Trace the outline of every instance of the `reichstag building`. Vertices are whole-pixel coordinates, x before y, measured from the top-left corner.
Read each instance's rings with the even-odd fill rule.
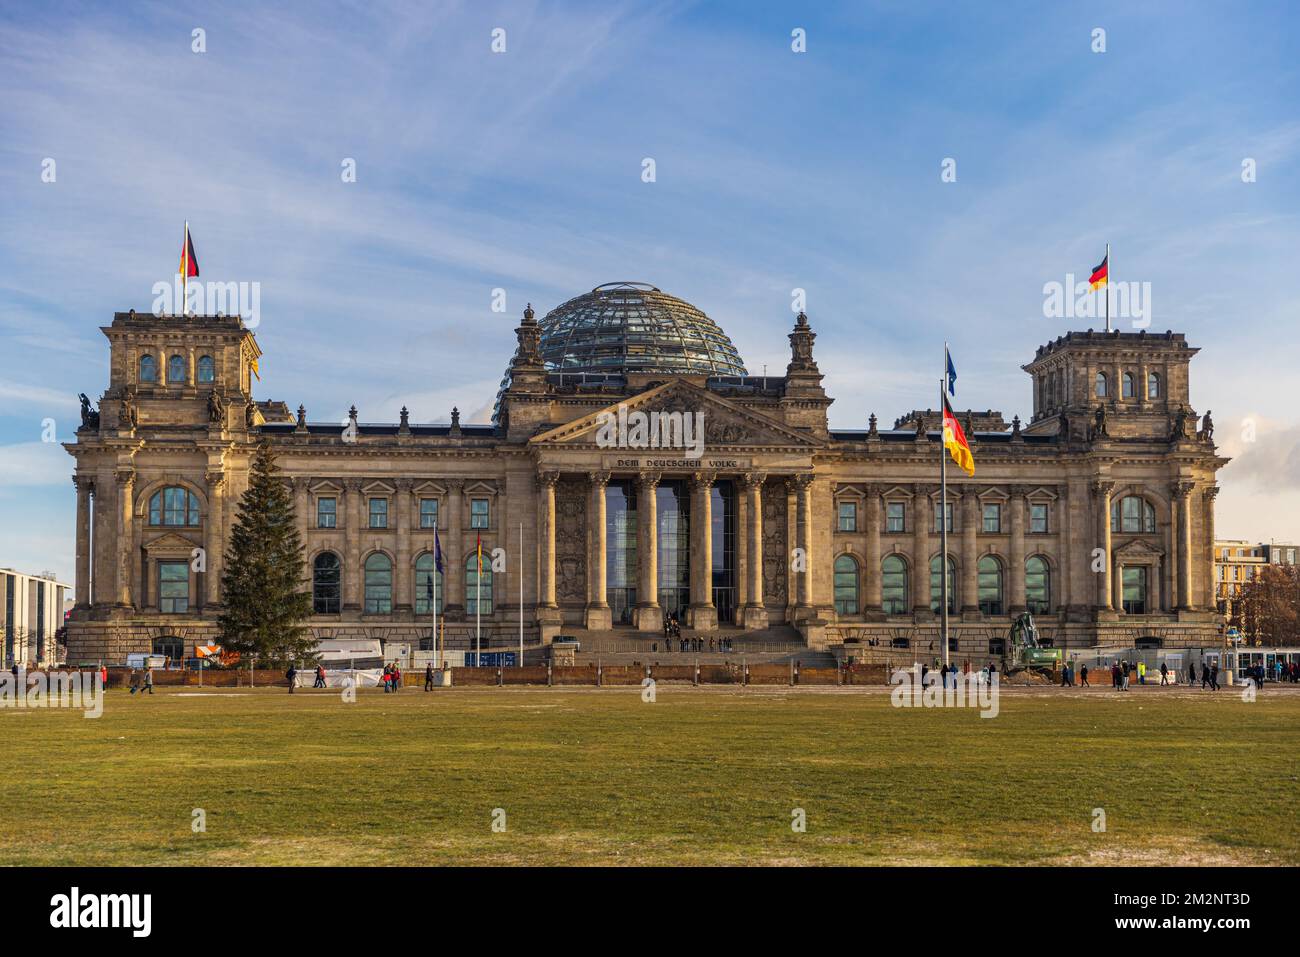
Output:
[[[315,612],[309,625],[319,639],[366,638],[428,645],[433,619],[435,528],[446,560],[435,601],[452,647],[473,636],[477,614],[486,640],[498,646],[518,642],[520,612],[530,645],[562,635],[658,638],[666,615],[677,615],[684,627],[729,635],[785,635],[819,649],[856,641],[860,647],[937,647],[940,575],[948,575],[954,649],[981,660],[1005,638],[1014,616],[1028,610],[1055,646],[1203,646],[1219,642],[1212,579],[1217,456],[1209,415],[1192,411],[1188,364],[1198,350],[1174,332],[1071,332],[1041,346],[1026,365],[1033,402],[1028,422],[993,411],[958,412],[974,450],[974,478],[949,469],[949,501],[939,502],[939,413],[930,409],[905,412],[886,427],[863,412],[859,429],[831,430],[812,326],[803,313],[793,322],[784,376],[752,376],[723,329],[696,307],[643,283],[613,283],[563,302],[539,321],[525,309],[490,425],[412,423],[405,408],[398,423],[310,422],[303,407],[253,395],[259,343],[238,317],[117,313],[109,327],[110,379],[96,409],[83,397],[83,424],[70,444],[77,498],[76,606],[68,626],[70,661],[121,660],[129,650],[191,655],[195,644],[217,643],[223,554],[256,445],[269,440],[295,499]],[[602,442],[602,424],[674,421],[701,427],[702,446],[686,450],[666,428],[639,442],[636,427]],[[502,547],[507,560],[478,573],[474,546],[481,540],[485,554]],[[949,523],[949,555],[939,555],[940,520]]]

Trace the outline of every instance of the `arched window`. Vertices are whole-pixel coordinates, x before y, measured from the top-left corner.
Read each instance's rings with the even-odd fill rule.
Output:
[[[1147,378],[1147,398],[1152,399],[1160,398],[1161,393],[1161,386],[1160,375],[1154,372],[1150,372]]]
[[[1125,372],[1122,377],[1122,397],[1126,399],[1135,398],[1136,393],[1135,386],[1135,380],[1133,374],[1129,372]]]
[[[477,612],[485,615],[492,614],[492,573],[490,561],[484,562],[481,578],[481,585],[479,584],[478,561],[476,554],[471,554],[466,563],[465,586],[465,602],[466,614],[472,616]]]
[[[315,557],[313,564],[312,590],[313,598],[313,610],[315,614],[339,614],[341,607],[341,569],[339,557],[332,552],[323,552]]]
[[[981,613],[990,616],[1001,616],[1004,612],[1002,566],[998,559],[989,554],[979,559],[977,567],[978,583],[978,600]]]
[[[185,361],[183,357],[179,355],[173,355],[168,359],[167,374],[169,383],[182,383],[186,380],[185,369]]]
[[[444,602],[443,575],[435,570],[435,556],[431,553],[426,552],[417,559],[415,567],[415,585],[416,589],[415,608],[416,615],[426,615],[431,613],[431,609],[441,614]],[[436,606],[431,604],[436,598]]]
[[[1108,394],[1106,373],[1098,372],[1095,379],[1095,396],[1099,398],[1105,398]]]
[[[138,377],[141,382],[156,382],[158,377],[158,372],[157,361],[151,354],[145,354],[139,358],[139,372]]]
[[[941,591],[943,584],[940,576],[941,560],[937,554],[931,561],[930,572],[931,598],[930,603],[932,612],[939,614],[941,606]],[[956,607],[956,589],[955,566],[954,560],[950,556],[947,561],[947,584],[948,614],[954,614]]]
[[[1025,581],[1026,603],[1028,611],[1033,614],[1048,614],[1051,606],[1050,569],[1046,560],[1039,556],[1032,556],[1026,560],[1025,573]]]
[[[167,656],[170,662],[180,662],[184,652],[184,642],[181,637],[166,635],[155,638],[152,644],[152,654]]]
[[[156,492],[151,496],[149,506],[149,524],[169,526],[197,526],[200,521],[199,501],[194,493],[183,487],[167,487]]]
[[[204,355],[199,358],[197,366],[197,381],[200,383],[213,383],[215,380],[215,362],[212,356],[208,355]]]
[[[882,610],[887,614],[906,614],[908,610],[908,590],[907,567],[903,559],[896,555],[888,555],[882,563]]]
[[[838,615],[856,615],[859,611],[859,587],[858,564],[851,555],[844,554],[834,560],[834,594],[835,610]]]
[[[1126,496],[1113,502],[1111,509],[1111,531],[1133,534],[1140,533],[1154,533],[1156,529],[1155,509],[1151,504],[1139,496]]]
[[[365,614],[390,614],[392,609],[392,562],[384,553],[374,553],[366,559],[364,567]]]

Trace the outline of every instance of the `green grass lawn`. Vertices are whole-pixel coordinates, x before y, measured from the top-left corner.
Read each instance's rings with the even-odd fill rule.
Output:
[[[894,709],[885,689],[694,689],[660,685],[656,703],[643,703],[638,689],[408,689],[396,697],[368,690],[348,705],[335,692],[286,695],[282,689],[185,695],[169,688],[143,700],[112,690],[97,721],[71,711],[0,709],[5,755],[0,776],[0,864],[446,864],[1299,863],[1300,691],[1269,692],[1247,704],[1236,694],[1145,689],[1124,695],[1021,689],[1003,691],[1000,716],[988,721],[971,710]],[[806,833],[790,828],[795,807],[806,812]],[[1106,832],[1092,831],[1094,807],[1106,811]],[[205,809],[206,833],[191,830],[195,808]],[[505,809],[506,830],[492,831],[494,808]]]

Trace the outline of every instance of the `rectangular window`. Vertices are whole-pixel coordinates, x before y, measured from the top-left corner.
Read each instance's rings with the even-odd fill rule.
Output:
[[[856,517],[856,503],[839,503],[839,520],[838,529],[842,532],[856,532],[857,528]]]
[[[471,516],[470,529],[489,529],[489,503],[487,499],[471,499]]]
[[[438,499],[420,499],[420,528],[425,529],[433,529],[438,527]]]
[[[337,528],[337,500],[332,497],[323,497],[318,499],[318,528]]]
[[[164,613],[186,613],[189,607],[189,562],[159,562],[159,587],[160,611]]]
[[[1124,566],[1122,572],[1122,597],[1123,609],[1126,614],[1147,614],[1147,571],[1145,567],[1136,567]]]
[[[1048,531],[1048,506],[1045,504],[1030,504],[1030,532],[1046,534]]]
[[[904,503],[886,503],[886,532],[902,533],[906,531],[905,526],[905,507]]]
[[[953,503],[949,502],[944,507],[944,514],[947,532],[952,533],[954,529],[953,522]],[[939,503],[935,503],[934,510],[934,521],[933,528],[935,532],[940,532],[940,507]]]
[[[983,507],[983,531],[986,533],[1001,533],[1001,504],[985,504]]]
[[[388,527],[388,503],[386,498],[369,498],[369,527],[373,529],[382,529]]]

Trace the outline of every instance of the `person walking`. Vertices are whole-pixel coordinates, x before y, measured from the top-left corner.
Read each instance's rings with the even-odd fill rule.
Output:
[[[132,668],[129,677],[129,693],[134,696],[140,689],[141,677],[138,669]]]
[[[1188,669],[1188,686],[1193,687],[1197,679],[1197,675],[1195,665],[1193,662],[1189,662]]]
[[[1210,665],[1203,662],[1201,674],[1201,686],[1202,690],[1208,687],[1210,682]]]
[[[393,667],[392,676],[393,692],[395,693],[399,690],[401,681],[401,669],[395,661]]]
[[[1211,665],[1210,674],[1210,687],[1213,692],[1219,690],[1219,685],[1217,680],[1218,670],[1218,665],[1217,662]]]
[[[1129,690],[1131,671],[1131,667],[1126,659],[1122,662],[1121,669],[1121,690],[1125,691]]]
[[[322,665],[317,665],[315,681],[313,687],[322,689],[326,688],[325,671]]]
[[[424,690],[428,692],[433,689],[434,681],[434,674],[431,662],[426,665]]]
[[[108,673],[106,665],[101,664],[100,671],[101,689],[107,688],[108,677]]]
[[[1090,686],[1088,679],[1089,670],[1086,664],[1083,664],[1080,669],[1080,682],[1081,686]]]
[[[143,684],[141,690],[142,696],[146,690],[152,696],[154,686],[152,672],[152,668],[146,667],[143,674]]]
[[[1166,663],[1162,660],[1160,667],[1161,679],[1160,686],[1165,686],[1169,684],[1168,675],[1168,668]]]
[[[293,694],[296,688],[297,670],[294,664],[291,663],[286,673],[286,677],[288,681],[289,693]]]

